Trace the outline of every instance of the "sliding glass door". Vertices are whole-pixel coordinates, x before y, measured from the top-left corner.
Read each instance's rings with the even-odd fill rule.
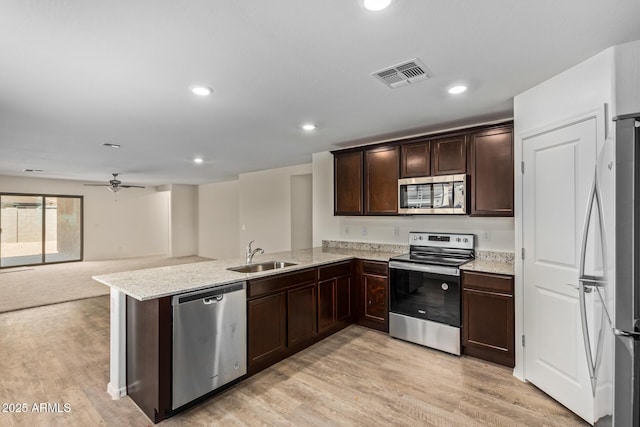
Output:
[[[59,196],[20,194],[0,194],[0,268],[82,260],[82,222],[83,200],[82,196]]]
[[[41,196],[0,195],[0,207],[1,211],[0,222],[0,267],[40,264],[43,262],[43,200]]]

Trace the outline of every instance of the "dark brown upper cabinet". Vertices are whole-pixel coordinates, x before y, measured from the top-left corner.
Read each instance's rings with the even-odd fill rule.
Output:
[[[452,132],[430,135],[331,152],[334,156],[334,215],[361,215],[398,215],[398,179],[432,176],[463,174],[468,174],[469,216],[513,216],[513,121],[499,124],[485,125],[456,130]]]
[[[398,190],[400,147],[396,145],[391,145],[364,150],[364,215],[396,215],[398,210]]]
[[[466,173],[467,169],[466,159],[467,155],[467,140],[465,135],[455,137],[439,139],[431,141],[431,147],[432,167],[431,169],[432,175],[448,175]]]
[[[362,215],[364,210],[363,207],[363,151],[350,151],[348,152],[338,152],[334,153],[334,215]]]
[[[401,146],[401,178],[423,177],[431,175],[431,145],[430,141],[423,141],[414,143],[406,144]]]
[[[471,199],[470,216],[502,216],[506,217],[513,216],[514,196],[514,171],[513,148],[513,125],[478,132],[470,135],[469,158],[470,188]]]

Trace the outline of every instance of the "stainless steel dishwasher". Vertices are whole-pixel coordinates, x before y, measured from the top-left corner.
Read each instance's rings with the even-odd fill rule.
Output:
[[[175,409],[205,394],[246,374],[246,282],[240,282],[179,295],[172,297],[173,321],[173,353],[172,408]]]

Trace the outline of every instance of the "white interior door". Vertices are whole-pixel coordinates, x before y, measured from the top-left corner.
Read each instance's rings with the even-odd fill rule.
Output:
[[[589,422],[593,422],[593,398],[582,333],[579,303],[578,283],[583,225],[596,162],[597,140],[596,117],[523,139],[523,159],[525,163],[525,173],[523,177],[523,243],[525,251],[523,266],[524,298],[525,378]]]

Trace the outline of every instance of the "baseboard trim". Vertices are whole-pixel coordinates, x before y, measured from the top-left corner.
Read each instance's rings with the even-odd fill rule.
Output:
[[[111,383],[108,383],[107,389],[107,393],[110,395],[113,400],[117,400],[127,395],[127,391],[125,387],[118,389],[113,387]]]

